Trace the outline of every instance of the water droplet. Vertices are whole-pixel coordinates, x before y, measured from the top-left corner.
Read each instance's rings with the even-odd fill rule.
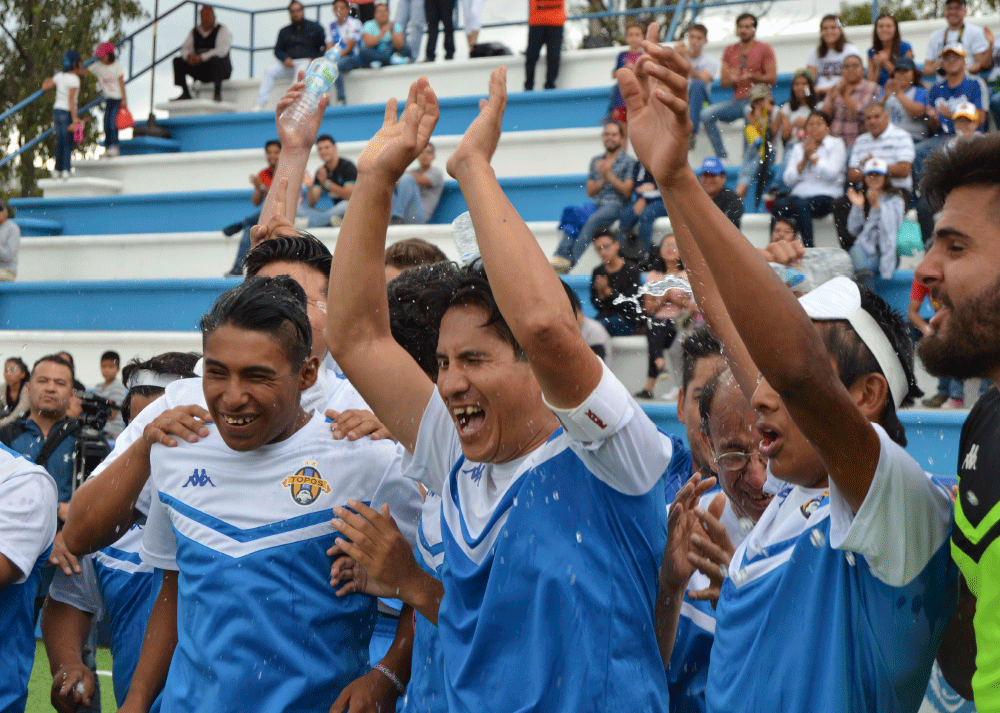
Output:
[[[575,575],[572,575],[570,579],[570,583],[571,585],[575,585],[576,577]]]
[[[576,533],[576,539],[578,543],[582,543],[582,533],[578,530]]]
[[[816,547],[822,547],[825,543],[825,536],[823,532],[817,528],[811,529],[810,537],[812,544]]]
[[[559,496],[558,491],[553,491],[552,498],[557,501],[559,500]]]
[[[741,586],[747,579],[748,575],[744,569],[740,569],[733,576],[733,580],[737,586]]]
[[[744,534],[749,533],[753,529],[754,525],[753,520],[747,517],[739,518],[739,525]]]
[[[934,462],[933,457],[928,457],[928,462],[931,466]]]
[[[977,497],[971,490],[966,492],[966,499],[971,506],[976,507],[980,504]]]
[[[855,566],[856,562],[855,556],[853,552],[849,551],[845,553],[845,558],[847,562],[851,567]]]
[[[513,501],[513,505],[516,506],[518,505],[518,501],[517,497],[514,497]]]

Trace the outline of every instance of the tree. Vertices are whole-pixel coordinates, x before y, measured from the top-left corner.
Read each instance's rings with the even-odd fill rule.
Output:
[[[4,33],[0,42],[0,71],[5,80],[0,84],[0,113],[40,89],[44,79],[60,69],[63,52],[75,48],[86,61],[100,41],[115,41],[123,36],[122,28],[125,23],[143,18],[146,14],[137,0],[0,0],[0,18]],[[0,170],[0,185],[15,187],[12,192],[22,196],[37,195],[37,177],[47,175],[42,167],[54,151],[55,141],[50,138],[29,149]],[[51,91],[0,124],[0,136],[9,137],[3,153],[13,147],[20,147],[51,126],[54,95]],[[96,146],[102,132],[93,121],[85,125],[84,140],[77,151],[85,151]],[[80,108],[98,96],[94,80],[82,79],[78,102]]]
[[[891,14],[899,22],[914,20],[943,18],[945,5],[947,0],[891,0],[885,3],[879,2],[878,14],[886,13]],[[843,24],[849,26],[872,25],[871,3],[855,5],[850,5],[844,1],[840,3],[840,17]],[[1000,0],[968,0],[968,15],[980,14],[995,11],[1000,4]]]

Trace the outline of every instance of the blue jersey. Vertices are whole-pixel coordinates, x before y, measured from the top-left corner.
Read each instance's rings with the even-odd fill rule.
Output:
[[[0,590],[0,704],[0,713],[24,712],[27,696],[27,687],[35,655],[35,643],[33,625],[34,602],[39,584],[41,568],[48,559],[56,530],[57,489],[54,481],[45,470],[0,444],[0,553],[21,572],[20,577]]]
[[[149,616],[160,586],[161,574],[141,559],[139,554],[144,528],[144,522],[133,525],[125,535],[111,545],[80,559],[81,573],[68,576],[57,570],[49,592],[51,598],[108,621],[110,626],[110,650],[113,658],[112,673],[116,700],[119,706],[123,704],[138,660]]]
[[[958,573],[949,552],[951,497],[922,471],[917,463],[876,424],[882,448],[873,482],[858,512],[854,513],[832,483],[829,491],[788,486],[778,494],[733,557],[716,612],[717,624],[706,693],[709,711],[745,711],[896,711],[914,713],[920,708],[938,646],[956,606]]]
[[[655,638],[653,615],[666,526],[662,476],[671,458],[670,440],[661,434],[606,368],[601,384],[577,409],[553,410],[564,425],[544,444],[523,457],[502,464],[465,462],[451,415],[435,391],[423,414],[410,471],[433,491],[442,493],[443,594],[438,625],[445,665],[444,678],[450,711],[505,710],[559,712],[630,710],[654,712],[667,711],[666,679]]]
[[[672,446],[672,456],[664,476],[665,480],[665,498],[668,505],[672,503],[678,491],[693,474],[693,464],[691,451],[682,439],[673,435],[668,435]]]
[[[979,109],[986,109],[981,85],[976,79],[967,77],[955,87],[951,87],[946,80],[934,84],[928,92],[927,104],[937,109],[945,106],[952,113],[962,102],[969,101]],[[940,115],[941,133],[951,135],[955,133],[953,122],[950,118]]]
[[[444,661],[437,627],[418,612],[414,613],[414,638],[411,674],[402,708],[403,713],[447,713],[448,709],[443,677]],[[417,540],[416,559],[425,572],[438,579],[442,579],[441,570],[444,566],[444,547],[441,534],[441,497],[428,491],[422,510]]]
[[[141,549],[142,558],[154,566],[178,571],[177,644],[161,699],[161,713],[201,711],[215,713],[255,710],[294,713],[327,709],[343,688],[368,670],[368,646],[375,618],[376,600],[367,596],[337,597],[329,582],[330,561],[326,553],[338,535],[331,525],[332,507],[354,499],[379,507],[387,501],[403,533],[413,542],[421,498],[415,484],[400,474],[400,450],[388,441],[333,441],[326,419],[316,414],[304,427],[283,441],[248,452],[230,451],[213,425],[207,438],[169,448],[154,445],[150,458],[154,493]],[[200,384],[193,385],[178,400],[205,406]]]

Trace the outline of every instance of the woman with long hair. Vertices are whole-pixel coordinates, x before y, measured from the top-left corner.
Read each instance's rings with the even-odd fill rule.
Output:
[[[855,280],[861,285],[874,291],[876,271],[883,279],[892,279],[897,265],[896,239],[903,220],[905,201],[900,191],[892,185],[886,161],[878,158],[871,158],[864,165],[863,189],[859,191],[852,187],[847,189],[847,196],[852,204],[847,223],[848,231],[857,238],[849,251],[855,270]]]
[[[897,62],[902,57],[913,58],[913,51],[910,43],[902,41],[898,23],[891,14],[884,13],[877,18],[873,31],[872,46],[868,51],[869,66],[868,71],[868,80],[884,86],[891,76]]]
[[[0,427],[26,416],[29,410],[28,391],[26,387],[30,374],[27,364],[19,358],[11,357],[5,362],[4,376],[5,388],[0,391]]]
[[[843,30],[839,17],[833,14],[828,14],[821,19],[820,30],[820,38],[817,48],[810,53],[807,63],[815,78],[815,88],[819,97],[824,97],[830,88],[838,84],[841,78],[842,63],[845,57],[852,55],[861,55],[860,51],[852,44],[848,42]]]

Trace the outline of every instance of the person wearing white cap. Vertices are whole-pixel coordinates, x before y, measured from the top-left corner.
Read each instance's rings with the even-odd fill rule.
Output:
[[[846,190],[851,207],[847,220],[847,228],[855,240],[849,251],[855,270],[855,279],[863,286],[874,291],[876,273],[884,280],[892,279],[897,264],[896,237],[902,223],[906,205],[903,195],[891,182],[886,161],[880,158],[870,158],[863,166],[863,186],[860,192],[852,186]]]
[[[973,138],[984,135],[977,131],[980,119],[979,110],[975,105],[970,102],[962,102],[955,109],[952,114],[952,121],[955,131],[955,136],[951,139],[947,141],[946,146],[950,147],[960,140]]]
[[[663,193],[695,295],[710,327],[722,339],[733,374],[758,413],[759,447],[773,477],[786,482],[732,558],[716,611],[717,623],[706,690],[707,711],[810,710],[918,711],[932,665],[957,599],[957,579],[948,549],[950,498],[904,449],[907,437],[895,411],[920,394],[913,375],[912,348],[903,319],[876,296],[847,278],[835,278],[797,300],[750,242],[724,218],[699,187],[688,162],[690,124],[684,99],[686,66],[672,50],[647,42],[636,74],[625,72],[619,78],[630,116],[630,139],[640,160],[649,167]]]
[[[991,45],[982,28],[976,25],[965,23],[966,10],[966,0],[948,0],[943,10],[947,25],[931,34],[928,44],[923,69],[924,76],[944,75],[942,56],[945,48],[952,44],[958,44],[964,47],[967,53],[965,57],[969,74],[974,74],[989,68],[991,64],[990,50]],[[936,81],[941,81],[941,76],[937,76]]]

